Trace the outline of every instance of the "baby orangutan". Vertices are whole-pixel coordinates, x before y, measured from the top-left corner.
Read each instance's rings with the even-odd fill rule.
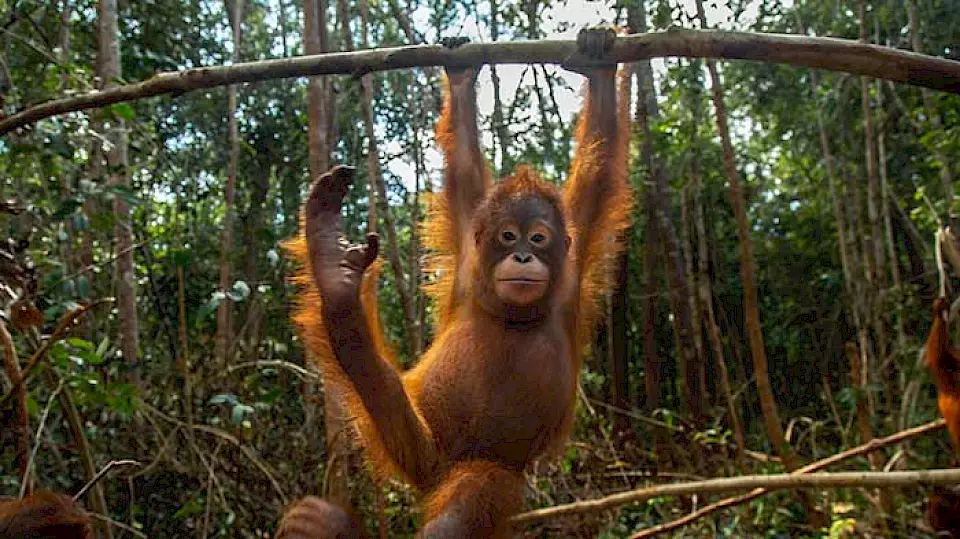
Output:
[[[445,155],[445,185],[426,225],[426,241],[436,254],[431,268],[442,276],[431,290],[438,304],[436,340],[412,370],[400,374],[383,339],[376,310],[377,235],[369,235],[365,245],[349,245],[342,239],[341,205],[355,174],[353,168],[338,166],[314,182],[303,208],[301,234],[287,246],[303,266],[295,281],[303,287],[295,319],[310,351],[320,362],[326,381],[344,392],[369,462],[379,477],[401,476],[424,496],[424,525],[417,537],[432,538],[508,537],[510,517],[522,508],[524,489],[523,471],[530,462],[563,446],[571,428],[583,346],[588,343],[622,246],[618,239],[628,225],[633,203],[627,175],[628,115],[624,89],[619,97],[616,64],[582,70],[589,85],[577,132],[577,153],[563,193],[524,165],[498,183],[493,182],[478,142],[475,68],[447,68],[446,99],[436,135]],[[316,498],[305,498],[285,514],[278,538],[362,537],[364,533],[346,509]],[[578,38],[578,53],[594,60],[602,58],[617,38],[610,28],[583,31]],[[461,46],[463,40],[450,40],[446,46]]]

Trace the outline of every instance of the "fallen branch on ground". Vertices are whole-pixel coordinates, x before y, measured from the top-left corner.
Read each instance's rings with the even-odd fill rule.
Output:
[[[468,44],[452,50],[438,45],[418,45],[276,59],[160,73],[145,81],[47,102],[26,109],[0,121],[0,135],[51,116],[166,94],[178,95],[192,90],[282,78],[337,74],[359,75],[385,70],[433,66],[500,64],[511,63],[538,64],[547,63],[581,67],[598,64],[578,55],[575,40],[533,40]],[[897,49],[841,39],[791,35],[707,30],[672,29],[662,32],[620,36],[603,61],[623,63],[658,57],[684,57],[755,60],[852,73],[960,94],[960,62]]]
[[[906,477],[902,474],[916,474],[924,472],[849,472],[845,474],[820,474],[813,476],[809,474],[850,458],[868,453],[945,427],[945,421],[941,419],[887,437],[878,439],[800,468],[791,474],[748,476],[664,485],[620,493],[595,500],[579,502],[531,511],[516,516],[511,519],[515,525],[524,525],[552,518],[613,509],[626,504],[646,500],[656,496],[702,494],[753,488],[749,493],[713,504],[673,522],[643,531],[632,537],[646,537],[681,527],[721,509],[744,503],[761,496],[773,490],[792,488],[856,486],[860,487],[899,486],[926,482],[914,475],[912,480],[901,478],[902,483],[890,484],[876,484],[870,481],[853,484],[845,484],[851,477],[878,476]],[[785,479],[799,479],[804,477],[817,477],[818,484],[791,483],[784,484]],[[836,478],[839,483],[830,483],[830,477]],[[960,479],[960,469],[954,471]]]

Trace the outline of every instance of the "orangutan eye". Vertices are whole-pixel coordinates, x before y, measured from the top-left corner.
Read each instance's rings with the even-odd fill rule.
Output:
[[[551,237],[550,232],[546,227],[541,224],[536,224],[531,230],[528,237],[530,242],[537,247],[546,247],[550,242]]]
[[[508,246],[513,244],[517,241],[518,237],[518,231],[514,226],[509,226],[500,231],[500,239],[501,243]]]

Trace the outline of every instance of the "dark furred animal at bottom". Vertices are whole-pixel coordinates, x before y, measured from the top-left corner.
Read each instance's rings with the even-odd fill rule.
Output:
[[[33,539],[93,539],[90,520],[85,511],[68,496],[48,491],[38,491],[22,499],[0,499],[0,538]]]
[[[446,97],[436,136],[445,156],[445,185],[431,209],[423,237],[434,254],[430,269],[441,277],[430,289],[437,305],[436,338],[414,368],[401,374],[382,335],[376,307],[378,237],[370,235],[365,245],[350,245],[342,239],[341,206],[355,173],[351,167],[337,167],[315,181],[302,210],[300,235],[287,246],[303,267],[294,281],[302,287],[295,319],[310,352],[319,361],[326,382],[344,394],[367,458],[378,477],[401,477],[417,488],[424,500],[422,538],[508,537],[509,517],[522,509],[525,466],[562,447],[571,428],[583,347],[589,340],[623,246],[619,238],[629,223],[633,200],[628,184],[628,115],[625,88],[618,93],[617,67],[609,65],[585,70],[587,92],[576,135],[577,152],[563,193],[525,166],[494,184],[479,145],[474,68],[447,68]],[[363,531],[346,508],[312,497],[295,504],[283,518],[279,538],[363,537]],[[600,59],[616,39],[612,29],[583,30],[578,39],[579,53]],[[459,46],[463,40],[451,40],[447,46]]]

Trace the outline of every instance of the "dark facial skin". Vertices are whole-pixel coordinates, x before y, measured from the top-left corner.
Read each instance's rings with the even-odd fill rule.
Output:
[[[569,239],[555,208],[545,200],[537,197],[526,197],[509,202],[500,210],[492,213],[490,221],[478,239],[487,293],[494,295],[498,303],[507,308],[519,308],[539,306],[549,300],[550,292],[561,274],[568,247]]]

